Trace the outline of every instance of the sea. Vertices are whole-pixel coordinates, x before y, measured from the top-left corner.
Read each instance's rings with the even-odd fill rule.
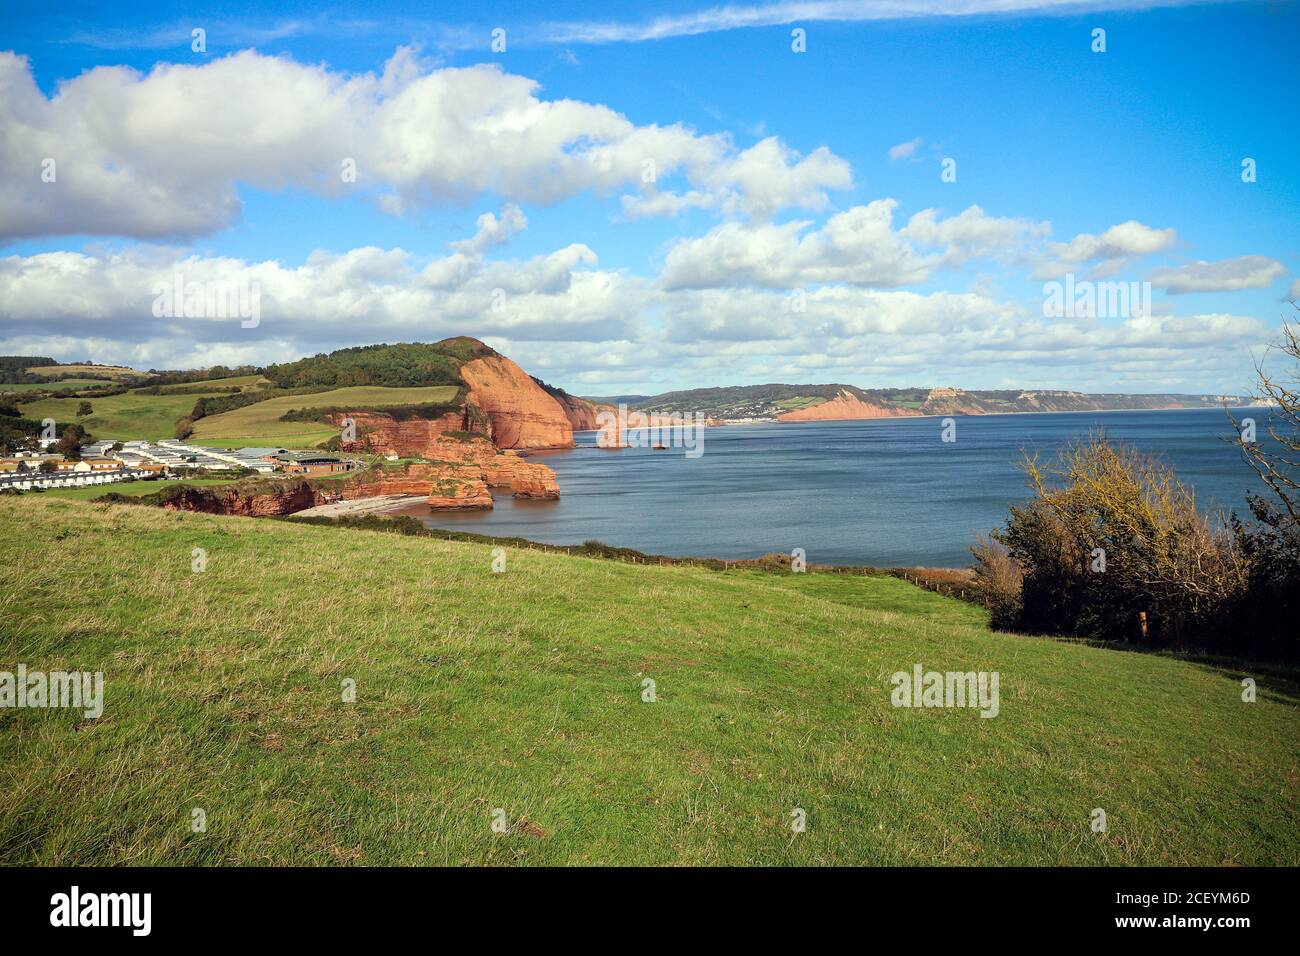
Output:
[[[578,433],[576,449],[532,453],[557,473],[562,498],[552,502],[518,500],[499,492],[492,512],[433,513],[422,502],[407,509],[428,526],[500,536],[517,536],[552,544],[575,544],[591,540],[659,555],[746,558],[803,548],[809,562],[850,565],[968,567],[974,536],[1004,524],[1009,506],[1029,498],[1021,463],[1027,453],[1049,459],[1067,442],[1098,433],[1164,459],[1195,489],[1201,510],[1246,514],[1246,494],[1267,491],[1232,441],[1234,427],[1223,409],[1179,410],[1020,414],[955,417],[945,442],[943,418],[922,417],[857,421],[730,425],[705,429],[701,454],[690,458],[683,448],[629,448],[613,451],[596,448],[596,432]],[[1235,418],[1253,417],[1264,441],[1269,409],[1233,409]]]

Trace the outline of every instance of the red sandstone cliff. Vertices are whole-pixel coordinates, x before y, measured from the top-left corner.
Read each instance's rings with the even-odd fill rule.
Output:
[[[600,428],[596,418],[601,411],[613,410],[611,405],[598,405],[585,399],[563,393],[553,396],[562,407],[574,431],[592,431]]]
[[[398,421],[388,414],[364,411],[330,414],[329,419],[333,424],[342,426],[346,419],[351,419],[356,427],[356,441],[342,443],[343,451],[368,451],[377,454],[396,454],[401,457],[439,459],[444,457],[439,451],[455,440],[443,437],[453,432],[481,432],[486,439],[485,427],[466,413],[450,412],[435,419],[413,418]]]
[[[318,503],[318,494],[306,480],[284,481],[279,487],[259,481],[254,485],[206,488],[189,486],[173,486],[165,489],[166,494],[160,504],[163,509],[256,517],[284,515],[307,509]]]
[[[801,422],[805,421],[873,419],[912,416],[922,414],[918,411],[902,407],[882,405],[864,402],[848,391],[841,391],[837,397],[817,405],[785,413],[777,416],[777,420],[783,422]]]
[[[433,463],[410,463],[399,469],[373,469],[339,482],[318,484],[318,491],[336,493],[345,500],[391,495],[423,495],[432,509],[448,510],[492,509],[493,501],[480,469],[470,463],[437,462]]]
[[[427,459],[431,462],[469,467],[486,487],[508,488],[516,498],[559,499],[560,492],[554,471],[544,464],[526,461],[514,450],[501,451],[485,437],[470,435],[455,427],[455,415],[438,420],[416,419],[398,422],[385,415],[358,411],[351,416],[357,425],[357,441],[343,446],[350,451],[368,451],[379,454],[393,453],[403,457]],[[373,494],[426,493],[422,491],[377,491]],[[337,424],[345,416],[335,416]]]
[[[465,362],[459,373],[469,390],[465,400],[483,411],[490,422],[492,442],[498,447],[505,449],[563,447],[574,447],[573,426],[565,409],[558,400],[544,390],[514,362],[503,356],[496,355]]]

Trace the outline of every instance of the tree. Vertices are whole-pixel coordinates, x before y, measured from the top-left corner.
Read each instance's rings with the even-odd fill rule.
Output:
[[[81,446],[88,437],[87,433],[80,425],[73,423],[64,427],[59,438],[52,447],[53,451],[70,460],[78,460],[81,456]]]
[[[43,474],[49,474],[54,473],[58,470],[56,462],[50,459],[46,459],[41,462],[39,466],[38,471]]]
[[[1295,657],[1300,651],[1295,622],[1300,615],[1300,468],[1300,326],[1283,321],[1282,340],[1270,349],[1297,361],[1294,368],[1278,373],[1267,371],[1262,360],[1257,365],[1259,397],[1271,406],[1265,433],[1272,442],[1253,440],[1262,436],[1249,434],[1245,419],[1237,425],[1237,441],[1244,458],[1274,494],[1276,501],[1260,494],[1246,496],[1254,522],[1234,521],[1237,545],[1250,567],[1246,592],[1234,610],[1233,619],[1240,629],[1260,636],[1264,652],[1273,657]]]
[[[1094,434],[1089,440],[1068,444],[1051,464],[1027,457],[1024,466],[1034,497],[1025,505],[1012,507],[1006,527],[992,536],[1008,548],[1010,558],[1024,571],[1018,610],[1012,605],[1016,626],[1033,632],[1070,634],[1173,645],[1210,645],[1226,638],[1223,628],[1229,609],[1243,592],[1248,569],[1226,524],[1199,512],[1192,489],[1180,481],[1168,464]]]
[[[1281,341],[1272,345],[1268,351],[1277,352],[1295,361],[1295,367],[1279,374],[1266,370],[1263,357],[1256,365],[1258,398],[1272,407],[1265,430],[1274,444],[1257,440],[1258,436],[1245,427],[1245,419],[1237,425],[1237,442],[1245,459],[1275,494],[1293,526],[1300,524],[1300,324],[1283,321]],[[1300,306],[1293,302],[1293,308],[1300,314]]]
[[[79,417],[85,417],[93,414],[93,408],[91,402],[82,400],[79,404],[76,415]]]

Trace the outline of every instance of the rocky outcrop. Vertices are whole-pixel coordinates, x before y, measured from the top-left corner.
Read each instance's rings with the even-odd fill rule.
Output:
[[[467,361],[461,368],[461,377],[468,389],[466,401],[482,411],[490,423],[490,438],[499,449],[519,449],[561,447],[574,447],[573,426],[564,407],[511,360],[503,356],[496,355]]]
[[[873,419],[912,416],[922,414],[918,411],[898,406],[865,402],[847,390],[842,390],[836,397],[816,405],[784,413],[776,417],[779,422],[787,422]]]
[[[409,463],[404,466],[391,468],[381,467],[362,472],[342,482],[318,483],[318,490],[335,493],[344,500],[392,495],[416,495],[425,497],[431,508],[455,510],[491,509],[493,505],[491,494],[479,468],[471,463],[431,462],[427,463]]]
[[[560,491],[554,471],[542,463],[527,461],[519,452],[498,450],[487,438],[459,433],[433,436],[421,442],[419,451],[432,461],[409,463],[404,466],[384,466],[364,472],[346,482],[347,489],[365,488],[361,495],[348,490],[344,498],[389,494],[419,494],[429,496],[431,507],[492,507],[489,488],[507,488],[514,497],[553,500],[559,499]],[[444,494],[434,494],[425,487],[426,482],[454,480],[459,484],[455,487],[448,486]]]
[[[561,495],[554,471],[544,464],[529,462],[514,452],[508,450],[481,465],[484,480],[489,487],[504,487],[510,489],[514,498],[557,500]]]
[[[159,506],[166,510],[172,510],[255,517],[275,516],[295,513],[319,504],[320,496],[310,483],[304,480],[270,483],[260,480],[254,483],[215,487],[171,486],[159,494]]]
[[[342,443],[342,451],[367,451],[379,454],[396,454],[401,457],[420,458],[438,458],[437,450],[448,433],[481,433],[486,437],[487,430],[482,420],[476,420],[467,409],[460,412],[450,412],[433,419],[415,417],[399,420],[388,414],[366,411],[334,413],[327,417],[332,423],[341,427],[350,418],[356,426],[356,440]]]

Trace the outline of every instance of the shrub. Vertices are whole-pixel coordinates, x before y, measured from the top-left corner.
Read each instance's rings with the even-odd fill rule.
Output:
[[[990,626],[996,630],[1013,630],[1021,619],[1021,593],[1025,571],[1013,557],[1005,544],[993,537],[980,535],[975,546],[970,549],[975,562],[972,588],[979,603],[990,609]]]
[[[1182,646],[1192,642],[1205,646],[1228,641],[1227,616],[1246,586],[1247,567],[1228,525],[1197,512],[1193,491],[1179,481],[1172,468],[1151,457],[1096,435],[1063,448],[1055,465],[1043,467],[1036,458],[1027,458],[1024,467],[1035,496],[1026,506],[1013,507],[1006,527],[994,535],[1024,572],[1019,611],[1006,624],[1034,632],[1066,634]]]

